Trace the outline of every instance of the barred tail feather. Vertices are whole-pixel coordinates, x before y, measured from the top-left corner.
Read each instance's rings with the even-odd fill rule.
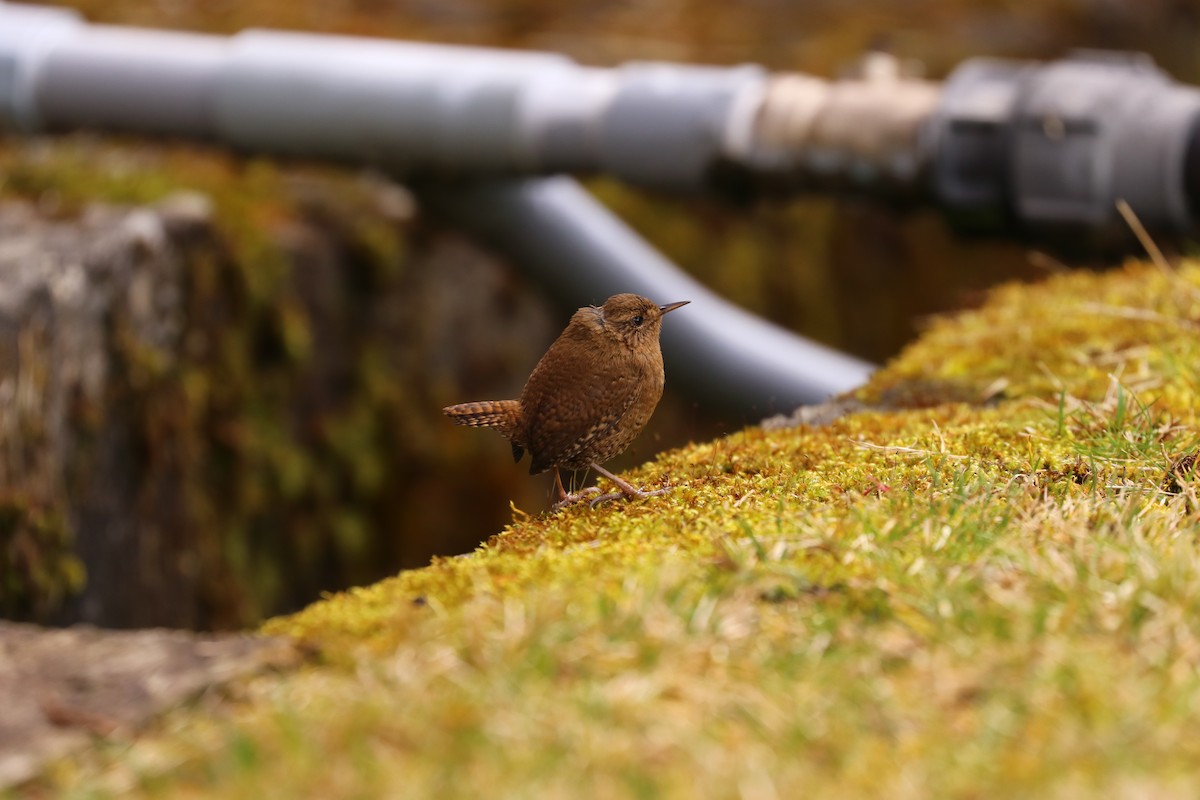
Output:
[[[500,401],[484,401],[463,403],[446,407],[442,410],[455,424],[473,427],[494,427],[507,438],[511,439],[520,415],[520,405],[518,400],[502,400]]]

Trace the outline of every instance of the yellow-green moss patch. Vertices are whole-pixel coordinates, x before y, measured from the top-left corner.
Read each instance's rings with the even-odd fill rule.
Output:
[[[1039,396],[1047,399],[1065,393],[1080,399],[1099,400],[1111,389],[1113,376],[1138,393],[1143,402],[1161,402],[1182,412],[1197,407],[1196,365],[1200,359],[1200,265],[1191,260],[1178,271],[1163,271],[1142,263],[1128,263],[1123,270],[1100,276],[1081,271],[1053,277],[1041,291],[1014,284],[994,291],[984,308],[936,321],[924,335],[875,376],[857,395],[865,401],[910,404],[941,403],[947,396],[978,402],[999,397]]]
[[[264,627],[306,641],[321,657],[306,670],[244,686],[238,698],[179,712],[132,746],[61,765],[46,786],[132,789],[143,795],[298,796],[839,796],[1188,796],[1200,777],[1200,556],[1200,497],[1188,471],[1167,473],[1179,456],[1195,452],[1195,333],[1190,329],[1196,264],[1170,276],[1134,264],[1112,275],[1072,275],[1038,287],[1005,289],[980,310],[943,322],[863,390],[861,397],[917,407],[867,410],[818,428],[753,429],[665,454],[627,476],[642,484],[672,483],[666,496],[517,519],[474,553],[329,598]]]

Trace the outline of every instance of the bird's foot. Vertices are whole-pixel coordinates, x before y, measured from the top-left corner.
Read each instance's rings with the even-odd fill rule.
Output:
[[[658,490],[645,490],[639,489],[623,479],[605,469],[594,461],[589,467],[608,479],[618,487],[619,492],[604,494],[595,498],[590,502],[589,507],[593,508],[603,502],[622,497],[631,498],[642,498],[664,494],[672,488],[668,485]]]
[[[589,496],[600,492],[599,487],[588,487],[576,492],[568,493],[564,493],[558,502],[554,503],[552,507],[552,511],[557,511],[563,508],[571,506],[582,501]]]
[[[623,497],[627,499],[640,498],[663,495],[670,491],[674,487],[668,486],[655,490],[647,490],[635,489],[631,492],[622,489],[621,491],[602,494],[590,501],[589,508],[593,508],[602,503],[612,500],[618,499]]]

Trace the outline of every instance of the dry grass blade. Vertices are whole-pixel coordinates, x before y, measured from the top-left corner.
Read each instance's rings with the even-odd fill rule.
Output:
[[[1146,251],[1153,264],[1163,271],[1169,273],[1174,271],[1166,258],[1126,200],[1122,198],[1116,201],[1116,208]]]

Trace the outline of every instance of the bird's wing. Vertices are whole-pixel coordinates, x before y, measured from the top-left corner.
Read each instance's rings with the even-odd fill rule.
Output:
[[[552,349],[531,376],[522,398],[526,429],[526,445],[533,457],[531,473],[535,474],[557,465],[567,466],[586,449],[589,443],[606,434],[616,425],[636,401],[642,382],[636,371],[612,359],[571,358],[570,351]]]

